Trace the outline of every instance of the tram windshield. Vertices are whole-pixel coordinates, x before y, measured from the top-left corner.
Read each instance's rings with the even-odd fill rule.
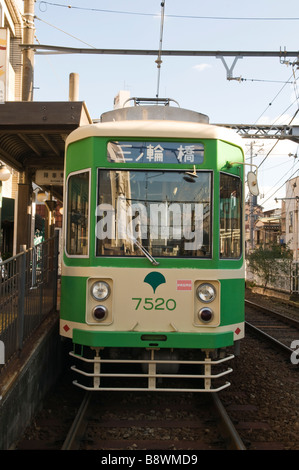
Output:
[[[96,236],[97,243],[96,252],[97,256],[141,256],[148,255],[152,257],[188,257],[211,258],[211,227],[212,199],[211,172],[205,171],[198,171],[195,176],[189,175],[182,171],[109,170],[105,169],[98,169],[98,190]]]

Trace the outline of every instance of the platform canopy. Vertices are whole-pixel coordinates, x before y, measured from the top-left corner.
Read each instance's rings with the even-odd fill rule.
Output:
[[[69,101],[67,102],[6,102],[0,105],[0,160],[17,171],[29,173],[34,182],[36,173],[44,170],[63,171],[64,161],[65,140],[69,133],[81,126],[92,123],[85,102],[77,102]],[[50,190],[59,197],[62,193],[62,184],[48,184],[44,179],[43,189]]]

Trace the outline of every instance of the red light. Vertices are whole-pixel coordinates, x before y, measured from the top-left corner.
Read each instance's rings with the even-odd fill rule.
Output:
[[[102,306],[98,306],[93,309],[93,314],[95,318],[95,319],[101,321],[105,319],[107,315],[107,311],[106,307]]]
[[[199,318],[204,322],[209,322],[211,321],[213,317],[213,313],[211,309],[207,308],[204,308],[200,310],[199,314]]]

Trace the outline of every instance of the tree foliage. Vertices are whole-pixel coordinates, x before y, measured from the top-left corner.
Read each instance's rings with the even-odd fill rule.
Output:
[[[293,257],[292,252],[286,245],[275,244],[270,247],[265,248],[261,246],[257,249],[247,256],[249,267],[252,272],[258,275],[261,280],[262,280],[264,289],[266,288],[269,283],[274,283],[279,277],[289,275],[290,273],[291,265]]]

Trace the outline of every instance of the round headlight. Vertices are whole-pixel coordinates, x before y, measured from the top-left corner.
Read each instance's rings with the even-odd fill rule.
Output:
[[[108,312],[106,307],[104,306],[96,306],[93,310],[93,314],[94,318],[98,321],[102,321],[106,319]]]
[[[205,323],[210,323],[208,322],[212,321],[214,314],[213,316],[213,311],[209,308],[206,307],[206,308],[201,309],[198,314],[199,319]]]
[[[93,297],[97,300],[103,300],[107,299],[110,293],[110,289],[108,284],[106,282],[102,281],[98,281],[93,284],[91,288],[91,293]]]
[[[207,303],[212,302],[215,298],[216,297],[216,293],[215,289],[213,285],[206,283],[208,284],[201,284],[197,289],[197,296],[200,301]]]

